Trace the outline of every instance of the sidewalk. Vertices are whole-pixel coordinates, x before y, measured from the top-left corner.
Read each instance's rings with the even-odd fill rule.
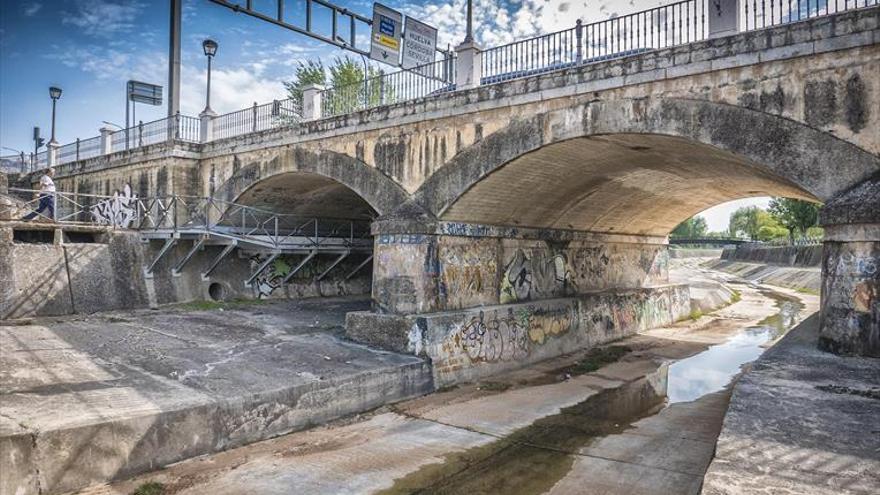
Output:
[[[868,358],[843,358],[817,350],[818,314],[805,321],[764,354],[737,383],[717,446],[715,457],[705,477],[702,493],[706,495],[769,493],[809,495],[880,494],[880,360]]]

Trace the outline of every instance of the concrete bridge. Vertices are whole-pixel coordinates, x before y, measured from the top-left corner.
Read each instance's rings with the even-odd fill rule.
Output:
[[[689,306],[686,288],[667,285],[667,234],[680,222],[716,203],[753,196],[783,196],[824,202],[825,243],[822,346],[843,353],[880,356],[880,78],[880,7],[868,8],[554,71],[544,74],[428,96],[407,102],[199,144],[172,141],[64,165],[57,183],[62,191],[109,194],[128,185],[140,197],[179,195],[202,196],[299,216],[370,219],[374,238],[372,278],[360,282],[372,290],[373,312],[348,314],[348,333],[354,339],[432,357],[438,384],[489,373],[559,353],[572,346],[591,345],[686,316]],[[156,267],[154,299],[165,303],[219,283],[232,293],[243,292],[244,269],[231,269],[203,281],[196,276],[171,276],[172,259]],[[207,253],[191,265],[208,264],[214,255]],[[337,283],[333,293],[357,290]],[[179,259],[190,249],[180,245]]]

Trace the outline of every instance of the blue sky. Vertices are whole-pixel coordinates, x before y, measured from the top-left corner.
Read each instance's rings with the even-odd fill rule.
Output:
[[[0,0],[0,146],[26,151],[33,150],[32,126],[40,126],[47,141],[50,131],[51,105],[47,87],[57,85],[65,90],[58,106],[56,137],[61,144],[98,135],[103,120],[123,125],[125,118],[124,88],[126,80],[133,79],[167,86],[168,0]],[[285,97],[282,81],[291,79],[297,62],[315,57],[327,61],[346,52],[296,33],[228,10],[206,0],[184,0],[182,47],[181,112],[195,116],[204,108],[205,60],[200,43],[208,36],[220,43],[212,78],[212,106],[219,114]],[[487,47],[571,27],[577,18],[590,22],[656,6],[671,0],[475,0],[475,33],[479,42]],[[458,44],[464,36],[465,0],[386,0],[382,2],[439,28],[439,45]],[[137,118],[146,122],[165,116],[166,108],[138,105]],[[337,0],[339,5],[369,18],[373,2]],[[286,11],[292,20],[301,16],[303,2],[286,0]],[[727,212],[706,215],[712,229],[726,226]],[[255,7],[271,13],[274,0],[254,0]],[[366,43],[368,33],[361,31],[360,41]]]

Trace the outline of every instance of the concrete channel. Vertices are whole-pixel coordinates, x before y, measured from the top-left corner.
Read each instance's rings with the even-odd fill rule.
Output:
[[[401,493],[586,493],[619,494],[699,493],[712,457],[736,376],[772,342],[817,307],[818,297],[743,284],[735,285],[740,301],[699,319],[642,333],[605,348],[621,350],[613,361],[587,372],[579,366],[596,355],[585,352],[550,360],[485,381],[441,391],[302,432],[175,464],[159,471],[82,492],[89,495],[126,495],[146,483],[161,483],[168,494]]]

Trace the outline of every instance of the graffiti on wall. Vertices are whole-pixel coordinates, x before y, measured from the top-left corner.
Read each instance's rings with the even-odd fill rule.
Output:
[[[562,253],[551,253],[543,249],[532,250],[528,254],[522,249],[516,249],[510,259],[506,262],[501,282],[499,300],[503,304],[558,296],[577,290],[569,266],[566,255]]]
[[[585,296],[564,304],[554,303],[546,305],[535,304],[510,306],[506,308],[480,311],[478,315],[466,317],[463,321],[452,325],[441,346],[442,359],[452,363],[462,355],[471,363],[491,363],[526,359],[539,347],[557,338],[564,338],[574,346],[593,345],[628,336],[638,331],[669,324],[687,315],[690,310],[689,290],[685,285],[657,289],[640,290],[622,294],[601,294]]]
[[[122,192],[115,191],[112,198],[101,201],[89,208],[94,222],[103,225],[110,225],[115,227],[126,228],[130,227],[137,217],[137,195],[134,195],[129,184],[125,184]]]
[[[291,267],[284,257],[278,257],[264,270],[256,277],[252,283],[252,287],[255,292],[255,296],[261,299],[271,296],[273,292],[281,286],[283,278],[290,272]],[[255,254],[249,258],[251,269],[254,270],[265,262],[269,255],[265,254]]]
[[[532,346],[544,344],[550,338],[569,332],[578,325],[576,306],[573,304],[558,308],[524,307],[518,308],[507,308],[506,313],[502,310],[495,310],[489,313],[483,311],[467,320],[452,332],[444,346],[448,353],[464,352],[472,362],[491,362],[520,360],[526,358],[531,352]]]
[[[441,269],[440,286],[440,297],[444,300],[446,309],[455,309],[484,304],[490,304],[496,302],[497,287],[497,250],[495,244],[491,243],[482,244],[478,242],[464,245],[446,245],[438,252]]]

